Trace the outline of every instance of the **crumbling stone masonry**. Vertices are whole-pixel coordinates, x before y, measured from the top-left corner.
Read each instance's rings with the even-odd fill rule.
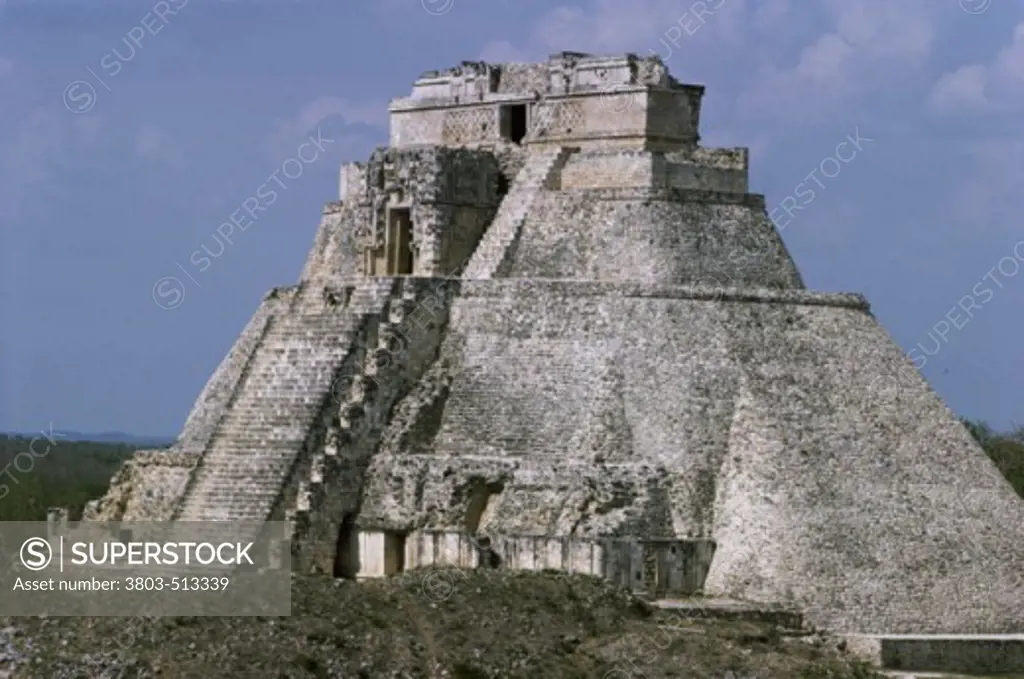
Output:
[[[676,82],[658,58],[601,57],[565,52],[535,64],[470,63],[422,75],[409,96],[392,101],[390,146],[340,170],[340,200],[329,203],[297,285],[270,291],[202,392],[171,452],[140,452],[113,480],[109,494],[89,508],[90,519],[290,520],[295,567],[348,577],[375,577],[430,563],[583,571],[663,596],[697,591],[800,608],[815,624],[852,632],[1021,632],[1024,507],[1008,484],[872,316],[862,296],[808,291],[765,209],[764,196],[749,193],[747,150],[702,148],[698,131],[703,87]],[[927,501],[935,492],[946,498],[981,492],[989,499],[968,509]]]

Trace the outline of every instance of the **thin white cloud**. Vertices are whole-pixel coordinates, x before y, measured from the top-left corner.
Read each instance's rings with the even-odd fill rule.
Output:
[[[939,13],[934,3],[921,0],[879,3],[873,0],[829,0],[824,7],[825,32],[814,37],[801,49],[795,63],[784,67],[770,61],[762,70],[759,78],[740,98],[740,109],[755,112],[760,117],[773,113],[778,117],[792,120],[835,112],[851,100],[875,90],[900,87],[905,78],[920,73],[935,48]],[[799,117],[793,114],[798,103]]]
[[[743,23],[736,20],[737,16],[749,17],[743,9],[746,0],[703,0],[699,2],[679,2],[675,0],[636,0],[627,4],[617,0],[595,0],[592,4],[562,5],[551,8],[534,25],[532,32],[518,45],[503,40],[486,43],[479,58],[491,61],[531,61],[545,58],[548,54],[565,50],[589,52],[599,54],[632,51],[644,56],[658,54],[667,59],[667,52],[711,44],[713,35],[719,39],[735,37],[733,28]],[[772,16],[785,9],[785,0],[773,0],[766,16]]]
[[[946,112],[968,109],[973,110],[982,109],[988,107],[989,103],[985,93],[988,77],[987,68],[982,65],[967,65],[945,74],[935,83],[929,96],[929,105],[936,110]]]
[[[278,124],[269,141],[269,152],[275,158],[279,158],[283,154],[294,152],[296,143],[321,128],[328,138],[334,139],[343,148],[359,148],[367,136],[353,131],[340,132],[337,124],[329,124],[338,120],[346,125],[359,124],[377,128],[383,138],[388,125],[388,108],[386,102],[354,102],[337,97],[321,97],[304,105],[295,116]]]
[[[676,0],[638,0],[628,4],[618,0],[596,0],[591,3],[555,6],[545,13],[522,44],[499,40],[485,45],[480,57],[492,61],[543,59],[549,53],[565,49],[603,53],[627,51],[660,55],[684,80],[693,73],[725,79],[742,90],[736,110],[764,122],[766,116],[793,122],[794,105],[817,116],[835,111],[855,97],[879,89],[900,86],[901,76],[919,75],[934,51],[939,20],[943,13],[933,0],[908,0],[880,3],[875,0],[826,0],[812,8],[785,0],[709,0],[681,3]],[[759,70],[750,69],[749,64],[760,64]],[[732,64],[741,65],[742,70],[732,70]]]
[[[383,102],[354,102],[333,96],[319,98],[306,104],[293,119],[282,125],[282,134],[290,134],[294,137],[303,135],[330,118],[338,117],[348,124],[361,124],[374,127],[382,127],[387,125],[387,104]]]
[[[991,63],[966,65],[944,74],[934,84],[927,101],[935,111],[943,113],[975,112],[980,108],[994,110],[1016,110],[1024,108],[1024,22],[1016,25],[1009,44],[998,52]]]

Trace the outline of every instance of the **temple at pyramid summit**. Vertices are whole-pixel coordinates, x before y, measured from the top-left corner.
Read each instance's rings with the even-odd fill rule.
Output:
[[[409,95],[390,103],[390,144],[340,169],[340,199],[328,203],[298,283],[269,291],[199,396],[171,450],[139,451],[114,478],[107,494],[87,507],[87,520],[291,521],[293,568],[351,578],[380,577],[436,563],[516,569],[553,569],[594,574],[665,599],[694,593],[794,607],[821,627],[848,632],[1003,634],[1024,632],[1024,503],[878,322],[861,295],[809,291],[766,211],[765,197],[749,191],[747,148],[703,148],[699,132],[703,86],[678,83],[659,58],[562,52],[541,63],[469,63],[420,75]]]

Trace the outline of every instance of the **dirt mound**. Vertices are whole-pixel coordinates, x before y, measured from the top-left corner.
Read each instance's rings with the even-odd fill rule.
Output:
[[[0,677],[4,676],[4,658],[17,667],[11,677],[208,678],[445,678],[452,679],[518,678],[659,679],[664,678],[873,677],[867,668],[846,658],[822,637],[788,636],[769,625],[715,620],[660,611],[599,579],[551,572],[475,571],[424,569],[389,579],[360,583],[297,576],[293,582],[293,616],[286,618],[19,618],[0,620],[0,652]]]

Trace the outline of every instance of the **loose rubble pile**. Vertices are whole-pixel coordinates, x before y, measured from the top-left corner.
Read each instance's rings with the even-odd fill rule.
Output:
[[[23,648],[31,649],[31,639],[18,639],[21,635],[21,630],[14,626],[8,625],[0,629],[0,679],[8,679],[14,675],[14,671],[20,666],[29,662],[30,658]]]
[[[341,678],[362,679],[446,677],[450,679],[668,678],[783,677],[823,676],[854,679],[876,676],[867,668],[844,656],[828,638],[758,624],[690,615],[681,617],[659,610],[604,581],[577,575],[504,571],[471,572],[448,569],[424,569],[385,580],[357,583],[320,577],[296,577],[293,588],[293,616],[286,618],[24,618],[0,620],[0,677],[44,679],[92,678],[123,679],[205,677],[259,679]]]

